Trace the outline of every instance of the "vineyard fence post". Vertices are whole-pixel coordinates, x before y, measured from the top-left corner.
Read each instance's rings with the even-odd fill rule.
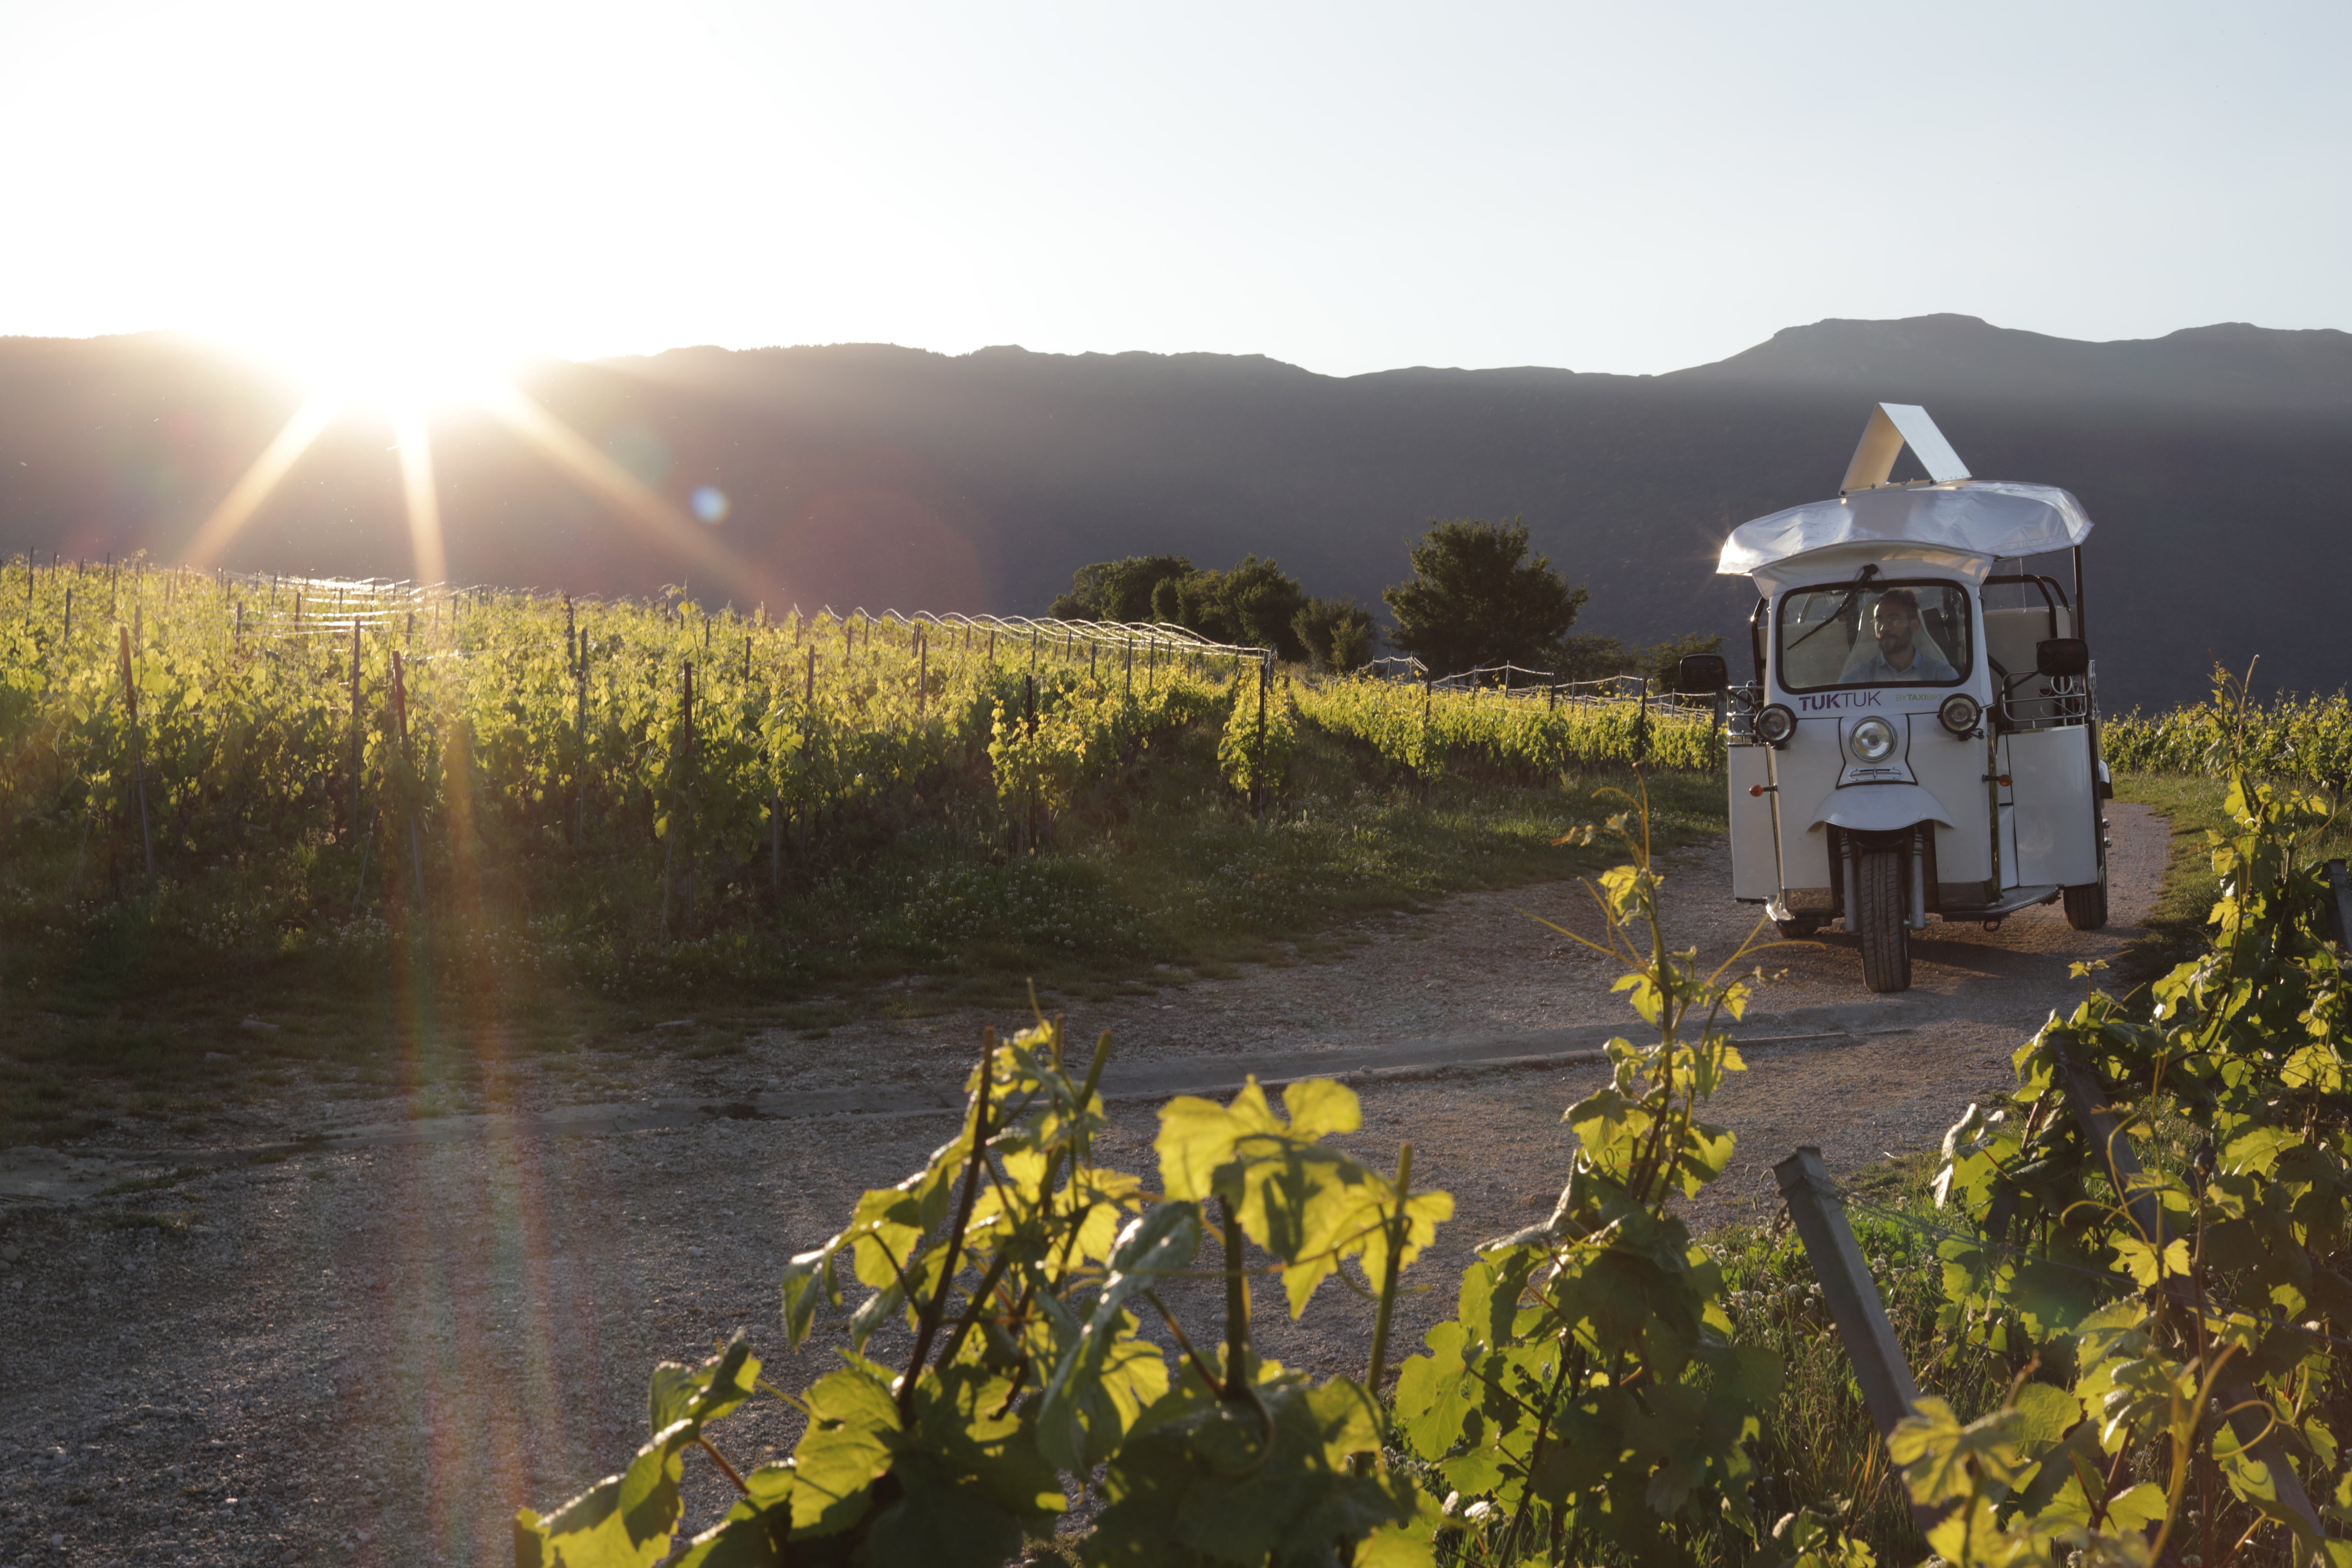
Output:
[[[1914,1411],[1919,1397],[1917,1387],[1856,1242],[1838,1193],[1817,1146],[1801,1146],[1773,1168],[1799,1236],[1818,1279],[1856,1375],[1867,1408],[1884,1440]],[[1916,1525],[1923,1534],[1941,1519],[1942,1510],[1914,1502],[1909,1507]]]
[[[129,629],[122,629],[120,643],[121,663],[128,714],[130,718],[133,784],[136,795],[146,870],[150,881],[154,878],[154,862],[148,811],[142,732],[131,655],[131,637]]]
[[[2135,1230],[2162,1256],[2163,1213],[2155,1189],[2141,1180],[2143,1171],[2127,1132],[2115,1114],[2111,1096],[2088,1066],[2062,1056],[2056,1075],[2081,1131],[2096,1156]],[[2221,1383],[2217,1392],[2231,1427],[2252,1457],[2267,1467],[2276,1488],[2276,1501],[2302,1522],[2311,1540],[2325,1538],[2318,1517],[2284,1450],[2273,1405],[2242,1377]],[[2204,1310],[2187,1279],[2176,1276],[2163,1279],[2158,1291],[2177,1312],[2201,1315]]]
[[[685,863],[683,923],[689,932],[694,920],[697,868],[694,839],[694,791],[697,752],[693,661],[688,660],[682,667],[681,701],[684,751],[681,759],[680,814],[687,837],[684,847]]]
[[[573,670],[575,689],[575,741],[578,756],[578,777],[576,783],[574,837],[575,847],[585,848],[585,805],[590,768],[586,737],[587,677],[588,656],[584,630],[573,637]]]
[[[1030,744],[1028,756],[1024,768],[1024,818],[1021,829],[1023,853],[1034,852],[1036,817],[1035,780],[1037,715],[1035,697],[1035,679],[1033,673],[1024,677],[1024,727]],[[1035,635],[1033,630],[1033,661],[1035,648]]]
[[[350,760],[351,785],[349,831],[352,840],[359,837],[362,783],[362,738],[361,659],[362,647],[362,627],[360,616],[354,616],[352,622],[350,687],[351,715],[350,732]]]
[[[1262,817],[1265,789],[1266,708],[1271,666],[1269,658],[1260,660],[1254,756],[1252,769],[1251,805],[1254,817]]]
[[[411,872],[416,914],[421,923],[425,912],[425,888],[421,852],[421,832],[415,811],[415,791],[417,784],[405,708],[404,660],[397,650],[393,657],[393,701],[397,742],[410,781],[411,793],[407,823],[411,849]]]

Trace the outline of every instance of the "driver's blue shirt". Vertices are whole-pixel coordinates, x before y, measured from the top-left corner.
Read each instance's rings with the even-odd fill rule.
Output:
[[[1923,639],[1915,639],[1912,647],[1912,659],[1908,668],[1899,668],[1891,663],[1874,641],[1869,645],[1869,656],[1850,663],[1840,677],[1840,684],[1877,684],[1918,681],[1956,681],[1958,673]]]

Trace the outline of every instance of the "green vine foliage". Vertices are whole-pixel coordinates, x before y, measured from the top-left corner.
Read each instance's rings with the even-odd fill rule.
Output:
[[[2283,695],[2265,704],[2252,701],[2245,689],[2250,679],[2216,668],[2211,698],[2205,702],[2154,714],[2128,713],[2109,721],[2103,729],[2102,746],[2108,762],[2118,769],[2175,773],[2225,773],[2235,766],[2256,777],[2284,778],[2328,784],[2340,792],[2352,770],[2352,698],[2342,691],[2327,695]]]
[[[1297,742],[1297,709],[1289,679],[1244,682],[1235,685],[1228,718],[1220,738],[1218,757],[1223,777],[1234,788],[1259,804],[1286,785]]]
[[[804,1343],[823,1315],[849,1310],[842,1364],[797,1398],[809,1424],[789,1461],[733,1475],[740,1500],[677,1560],[691,1565],[847,1563],[981,1568],[1016,1557],[1024,1537],[1049,1532],[1070,1505],[1064,1478],[1100,1474],[1104,1505],[1086,1542],[1090,1560],[1106,1564],[1319,1563],[1414,1518],[1415,1489],[1381,1461],[1381,1409],[1362,1383],[1340,1376],[1318,1384],[1252,1352],[1246,1243],[1265,1258],[1296,1316],[1332,1274],[1350,1266],[1392,1302],[1399,1275],[1453,1211],[1444,1193],[1413,1193],[1322,1142],[1361,1125],[1353,1092],[1328,1081],[1292,1085],[1278,1112],[1253,1081],[1228,1107],[1186,1096],[1162,1108],[1160,1192],[1093,1159],[1108,1037],[1083,1074],[1065,1061],[1058,1021],[992,1047],[969,1084],[970,1108],[960,1133],[903,1184],[866,1194],[840,1234],[789,1265],[782,1295],[791,1341]],[[609,1568],[663,1561],[682,1524],[677,1464],[757,1376],[739,1342],[698,1369],[656,1372],[651,1439],[627,1469],[543,1517],[525,1509],[517,1521],[518,1563]],[[1210,1271],[1226,1282],[1223,1342],[1183,1333],[1159,1294],[1164,1280],[1198,1276],[1204,1238],[1216,1237]],[[914,1336],[906,1364],[893,1369],[866,1355],[875,1331],[895,1321]],[[1140,1330],[1148,1314],[1181,1346],[1181,1366]]]
[[[1969,1229],[1944,1243],[1947,1330],[2008,1353],[2019,1381],[2005,1407],[1966,1425],[1932,1399],[1895,1435],[1914,1502],[1941,1515],[1927,1538],[1953,1564],[2352,1563],[2352,1476],[2339,1447],[2352,1413],[2342,1353],[2352,1336],[2352,1099],[2347,1099],[2344,957],[2328,939],[2327,886],[2308,848],[2330,817],[2324,799],[2252,782],[2238,769],[2225,804],[2233,828],[2208,836],[2221,887],[2208,951],[2158,982],[2147,1017],[2096,992],[2019,1051],[2013,1110],[1969,1112],[1948,1134],[1937,1190],[1944,1208]]]
[[[1428,1333],[1428,1352],[1405,1363],[1396,1393],[1400,1440],[1444,1479],[1446,1497],[1417,1521],[1423,1535],[1447,1561],[1466,1563],[1580,1561],[1597,1547],[1643,1563],[1685,1562],[1717,1517],[1748,1529],[1753,1462],[1746,1447],[1780,1386],[1777,1357],[1734,1344],[1720,1272],[1669,1205],[1697,1194],[1724,1170],[1734,1137],[1699,1114],[1727,1075],[1744,1068],[1722,1027],[1741,1016],[1752,983],[1727,977],[1753,948],[1703,973],[1694,951],[1670,949],[1658,914],[1659,877],[1649,863],[1645,828],[1622,816],[1610,825],[1633,847],[1635,859],[1604,875],[1597,889],[1611,953],[1631,969],[1618,985],[1657,1037],[1653,1045],[1612,1040],[1612,1081],[1566,1112],[1580,1143],[1553,1215],[1546,1224],[1486,1245],[1463,1281],[1458,1315]]]
[[[1438,776],[1449,756],[1474,760],[1515,776],[1545,780],[1572,770],[1601,766],[1633,766],[1699,773],[1725,765],[1724,736],[1713,719],[1678,711],[1646,710],[1639,701],[1572,700],[1552,706],[1542,700],[1490,691],[1426,691],[1423,687],[1366,676],[1321,682],[1301,692],[1300,710],[1313,723],[1368,743],[1391,765],[1424,779]]]
[[[1000,803],[1009,813],[1048,816],[1066,810],[1081,790],[1149,749],[1152,736],[1213,715],[1227,700],[1216,683],[1205,677],[1174,672],[1138,691],[1117,688],[1108,680],[1072,670],[1053,672],[992,699],[987,751]]]
[[[1082,1073],[1066,1057],[1058,1019],[987,1048],[959,1133],[903,1183],[865,1194],[838,1235],[791,1262],[782,1283],[783,1328],[796,1347],[830,1321],[846,1329],[839,1366],[795,1398],[808,1426],[788,1461],[743,1472],[725,1463],[711,1428],[756,1383],[740,1341],[698,1368],[656,1371],[649,1441],[627,1468],[547,1514],[518,1515],[518,1563],[528,1568],[641,1568],[664,1559],[685,1527],[677,1464],[689,1447],[707,1447],[739,1493],[731,1511],[688,1541],[677,1563],[708,1568],[792,1563],[984,1568],[1014,1558],[1025,1540],[1059,1532],[1078,1489],[1095,1505],[1076,1550],[1099,1568],[1560,1563],[1603,1552],[1642,1562],[1695,1561],[1725,1519],[1752,1536],[1748,1444],[1780,1384],[1777,1358],[1732,1343],[1719,1271],[1672,1210],[1721,1173],[1734,1142],[1700,1112],[1738,1061],[1722,1029],[1744,1009],[1750,983],[1725,977],[1750,949],[1709,973],[1664,936],[1644,828],[1632,813],[1612,822],[1635,856],[1593,889],[1628,999],[1657,1040],[1612,1042],[1612,1082],[1567,1112],[1580,1145],[1551,1220],[1486,1245],[1461,1280],[1458,1316],[1432,1331],[1383,1405],[1393,1311],[1405,1270],[1454,1213],[1450,1195],[1414,1188],[1409,1143],[1391,1175],[1371,1169],[1329,1142],[1362,1125],[1354,1092],[1327,1080],[1290,1085],[1276,1106],[1253,1079],[1229,1104],[1180,1096],[1159,1111],[1157,1190],[1094,1159],[1107,1036]],[[1337,1275],[1379,1303],[1363,1378],[1311,1380],[1252,1348],[1253,1282],[1277,1288],[1294,1318],[1307,1312]],[[1176,1279],[1221,1283],[1223,1323],[1184,1325],[1162,1292]],[[885,1326],[904,1325],[913,1347],[895,1367],[868,1354]]]

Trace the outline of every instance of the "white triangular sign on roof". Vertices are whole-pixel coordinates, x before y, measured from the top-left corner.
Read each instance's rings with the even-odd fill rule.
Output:
[[[1969,473],[1923,406],[1881,403],[1870,418],[1841,487],[1842,493],[1886,485],[1897,457],[1906,443],[1934,483],[1969,479]]]

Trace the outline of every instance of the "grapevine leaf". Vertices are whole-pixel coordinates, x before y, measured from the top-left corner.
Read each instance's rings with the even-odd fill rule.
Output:
[[[865,1513],[870,1486],[887,1470],[901,1432],[898,1412],[889,1389],[882,1381],[857,1367],[834,1372],[817,1382],[805,1395],[810,1422],[793,1456],[793,1539],[831,1535],[849,1528]]]
[[[1187,1268],[1196,1254],[1202,1238],[1198,1208],[1188,1202],[1158,1205],[1125,1227],[1112,1255],[1110,1271],[1091,1316],[1063,1353],[1040,1402],[1037,1416],[1043,1450],[1060,1468],[1087,1474],[1168,1387],[1165,1363],[1157,1349],[1135,1339],[1126,1303],[1137,1293],[1153,1289],[1163,1276]]]
[[[744,1477],[748,1495],[739,1500],[719,1524],[693,1538],[688,1550],[670,1568],[782,1568],[789,1562],[787,1542],[791,1532],[790,1500],[793,1485],[793,1471],[785,1466],[762,1466]]]
[[[1906,1470],[1909,1491],[1914,1501],[1934,1506],[1969,1496],[1975,1486],[1970,1466],[1978,1467],[1989,1479],[2005,1484],[2013,1479],[2017,1468],[2016,1435],[2019,1418],[2013,1410],[1998,1410],[1974,1423],[1963,1426],[1944,1399],[1926,1394],[1888,1438],[1889,1456]]]
[[[761,1364],[750,1355],[749,1342],[740,1330],[721,1353],[691,1369],[677,1362],[657,1363],[649,1379],[649,1425],[656,1434],[682,1420],[691,1419],[698,1425],[720,1419],[750,1397]]]
[[[1415,1488],[1377,1468],[1363,1476],[1353,1473],[1352,1456],[1379,1451],[1378,1409],[1360,1387],[1343,1378],[1314,1389],[1286,1385],[1260,1389],[1276,1430],[1273,1448],[1252,1463],[1234,1466],[1218,1461],[1227,1445],[1207,1439],[1211,1431],[1240,1424],[1254,1429],[1246,1441],[1255,1444],[1255,1420],[1223,1405],[1151,1429],[1124,1446],[1112,1461],[1103,1487],[1109,1502],[1083,1547],[1088,1563],[1134,1565],[1197,1562],[1202,1558],[1234,1563],[1329,1563],[1334,1542],[1360,1540],[1381,1524],[1405,1525],[1419,1515]]]
[[[2188,1243],[2185,1237],[2174,1237],[2159,1249],[2138,1237],[2117,1237],[2114,1243],[2119,1262],[2143,1289],[2154,1287],[2160,1278],[2186,1276],[2190,1265]]]
[[[543,1519],[533,1520],[526,1510],[517,1520],[518,1562],[524,1562],[526,1544],[545,1553],[540,1561],[562,1563],[563,1568],[649,1568],[666,1555],[682,1508],[679,1487],[683,1468],[678,1451],[697,1436],[696,1423],[681,1419],[642,1447],[626,1470],[601,1481]]]
[[[1449,1321],[1433,1327],[1424,1337],[1431,1353],[1408,1358],[1401,1367],[1395,1394],[1395,1413],[1399,1427],[1415,1452],[1431,1461],[1443,1458],[1466,1436],[1475,1436],[1486,1388],[1476,1374],[1476,1357],[1484,1348],[1470,1341],[1461,1322]]]

